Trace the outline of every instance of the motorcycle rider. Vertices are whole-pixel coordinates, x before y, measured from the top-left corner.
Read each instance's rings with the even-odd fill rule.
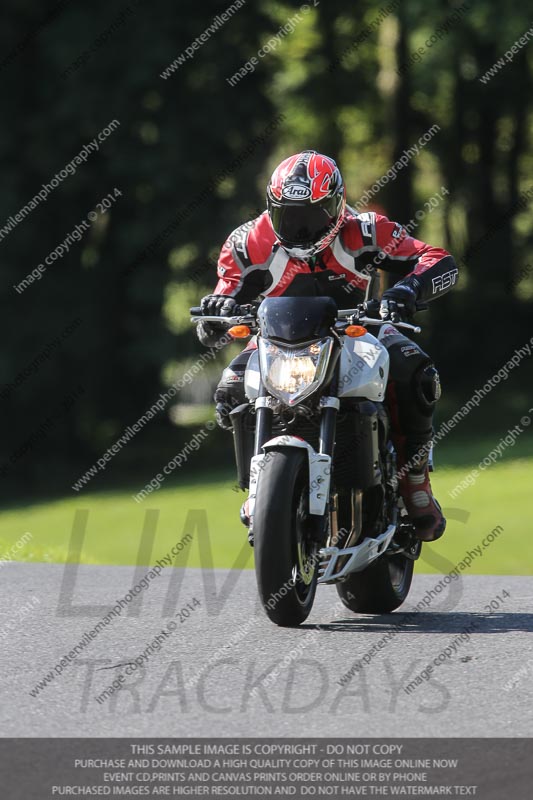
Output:
[[[285,159],[274,171],[267,188],[267,210],[254,220],[238,227],[223,245],[218,263],[218,282],[213,293],[201,300],[202,314],[231,316],[237,306],[270,296],[331,296],[340,308],[351,308],[376,296],[379,282],[376,269],[392,272],[401,279],[383,293],[379,310],[381,318],[393,322],[411,318],[418,303],[430,301],[446,293],[457,280],[457,266],[452,256],[443,249],[431,246],[411,237],[401,225],[373,212],[358,213],[346,205],[346,192],[342,177],[334,160],[310,149]],[[416,344],[391,325],[381,330],[380,339],[390,355],[390,371],[386,397],[398,459],[400,492],[417,535],[423,541],[434,541],[444,533],[446,521],[432,491],[429,477],[428,458],[433,430],[433,413],[440,394],[439,375],[430,357]],[[255,345],[251,343],[225,370],[215,394],[217,421],[222,428],[232,429],[228,411],[245,401],[243,382],[246,364]],[[215,323],[199,322],[197,331],[200,342],[211,347],[222,333]]]

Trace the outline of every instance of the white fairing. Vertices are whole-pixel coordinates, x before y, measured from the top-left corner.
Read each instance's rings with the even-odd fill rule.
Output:
[[[338,398],[359,397],[378,402],[384,400],[389,368],[389,356],[387,350],[373,335],[367,333],[361,337],[353,338],[345,337],[341,354],[340,375]],[[258,396],[260,374],[258,352],[254,351],[249,359],[245,374],[245,394],[249,400],[255,400]]]
[[[246,396],[249,400],[253,400],[257,399],[259,392],[260,376],[258,351],[254,350],[249,359],[245,372],[245,379],[244,383]]]
[[[365,335],[355,338],[344,337],[344,341],[341,356],[338,398],[359,397],[375,401],[384,401],[389,369],[389,356],[387,350],[373,335],[366,333]]]

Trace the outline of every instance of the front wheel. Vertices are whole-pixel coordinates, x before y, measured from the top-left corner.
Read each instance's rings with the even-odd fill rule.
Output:
[[[409,592],[412,580],[414,567],[414,560],[402,554],[388,555],[386,553],[361,572],[353,573],[345,580],[337,585],[337,592],[344,605],[353,613],[376,614],[390,613],[400,606],[405,600]]]
[[[310,534],[316,527],[316,519],[309,516],[309,475],[307,453],[301,449],[289,448],[268,451],[259,479],[253,522],[255,568],[259,594],[264,608],[271,621],[280,626],[288,627],[300,625],[308,616],[313,605],[318,577],[318,545]]]

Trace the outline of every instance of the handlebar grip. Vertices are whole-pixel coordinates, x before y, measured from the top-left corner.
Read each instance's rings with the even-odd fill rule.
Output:
[[[201,307],[191,307],[189,312],[191,316],[201,316],[203,312]]]

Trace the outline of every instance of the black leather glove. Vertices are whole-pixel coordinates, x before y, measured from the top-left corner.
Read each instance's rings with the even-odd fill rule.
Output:
[[[380,307],[380,316],[382,320],[389,320],[392,322],[407,321],[411,319],[416,310],[417,296],[416,292],[408,286],[399,284],[383,292]]]
[[[201,303],[202,314],[208,316],[233,316],[237,307],[236,301],[231,297],[224,295],[208,295],[202,298]]]
[[[224,295],[208,295],[202,298],[200,305],[203,314],[207,316],[232,316],[235,312],[237,305],[236,301],[232,298]],[[212,322],[202,321],[197,324],[197,335],[200,341],[204,346],[211,347],[217,344],[221,336],[226,329],[225,325],[218,325]]]

